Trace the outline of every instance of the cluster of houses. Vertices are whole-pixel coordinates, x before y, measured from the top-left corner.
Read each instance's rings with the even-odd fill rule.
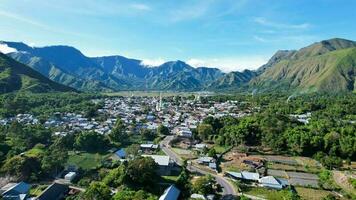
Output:
[[[76,194],[80,191],[77,190],[72,188],[69,188],[69,186],[55,182],[50,185],[37,196],[31,196],[30,193],[31,185],[27,183],[23,182],[18,182],[20,183],[9,183],[4,186],[0,189],[0,193],[1,195],[3,200],[58,200],[71,195]]]
[[[304,114],[298,114],[300,115],[296,114],[291,114],[290,117],[291,117],[302,123],[307,124],[308,124],[312,114],[310,113],[312,112],[308,112]]]
[[[19,114],[14,117],[4,118],[5,119],[0,119],[0,125],[6,125],[12,123],[14,121],[18,121],[18,122],[23,124],[30,125],[38,124],[39,122],[39,120],[34,116],[30,114]]]
[[[98,121],[92,118],[86,118],[83,114],[77,113],[55,113],[48,119],[44,122],[44,126],[49,127],[55,127],[58,131],[55,135],[63,135],[79,131],[91,130],[103,134],[108,134],[115,124],[119,117],[129,128],[134,133],[141,129],[145,129],[156,130],[161,124],[171,129],[173,134],[184,137],[192,137],[192,129],[196,128],[201,121],[208,116],[219,117],[228,116],[241,117],[250,114],[250,111],[240,111],[238,102],[234,101],[228,101],[221,103],[213,102],[202,104],[199,97],[194,100],[179,100],[178,103],[172,98],[166,98],[164,103],[162,97],[115,97],[96,100],[92,102],[103,102],[103,106],[96,112],[105,118],[105,120]],[[40,122],[36,117],[30,114],[19,114],[15,117],[0,119],[0,125],[5,125],[15,120],[21,123],[28,124],[36,124]]]

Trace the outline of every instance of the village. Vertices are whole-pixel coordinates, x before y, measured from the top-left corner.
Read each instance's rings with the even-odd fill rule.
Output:
[[[103,105],[97,111],[97,116],[102,116],[100,120],[93,118],[85,117],[83,113],[55,113],[43,123],[45,127],[56,130],[55,135],[62,136],[69,134],[75,134],[81,131],[93,131],[104,135],[109,134],[118,119],[124,123],[129,134],[136,135],[143,129],[154,132],[162,125],[169,129],[169,136],[161,136],[162,139],[155,141],[140,141],[138,152],[142,157],[151,157],[158,165],[157,173],[162,176],[171,177],[177,176],[183,165],[184,160],[188,161],[186,166],[189,171],[202,175],[213,175],[222,187],[222,194],[237,193],[242,195],[240,188],[236,188],[234,182],[241,183],[252,192],[256,188],[265,188],[269,190],[281,190],[290,186],[294,186],[298,189],[310,188],[310,190],[318,189],[320,185],[318,176],[309,172],[318,171],[322,166],[318,162],[312,159],[300,157],[296,158],[292,157],[260,155],[251,155],[241,152],[237,147],[222,147],[213,143],[197,140],[194,136],[194,132],[202,121],[207,117],[219,118],[229,116],[236,118],[241,118],[250,115],[254,112],[258,112],[259,108],[240,108],[242,102],[232,101],[220,102],[208,102],[202,103],[200,96],[196,94],[194,98],[181,100],[177,97],[163,98],[161,94],[159,97],[113,97],[93,100],[94,103]],[[79,193],[85,190],[73,182],[78,177],[78,162],[69,163],[65,170],[61,172],[53,183],[39,193],[39,197],[33,198],[42,200],[59,199],[64,196]],[[31,186],[24,182],[8,184],[0,189],[4,199],[12,198],[14,194],[21,199],[28,197]],[[30,114],[19,114],[15,117],[0,119],[1,126],[16,121],[25,124],[39,124],[39,119]],[[127,153],[127,148],[110,149],[110,153],[100,162],[109,160],[123,162],[129,160],[134,156]],[[172,184],[165,191],[159,199],[176,200],[181,191]],[[302,123],[308,123],[311,113],[300,115],[289,115]],[[199,194],[192,194],[190,199],[215,199],[214,194],[203,195]],[[251,192],[243,194],[253,199],[264,199]],[[208,151],[213,149],[214,153]]]

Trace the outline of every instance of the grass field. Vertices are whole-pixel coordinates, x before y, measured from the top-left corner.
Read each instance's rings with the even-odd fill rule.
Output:
[[[90,153],[82,153],[74,154],[76,153],[71,153],[69,156],[67,163],[69,165],[75,165],[83,169],[91,169],[96,167],[102,163],[102,161],[103,161],[111,155],[109,154]]]
[[[178,181],[178,176],[162,176],[162,180],[163,179],[166,181],[164,182],[172,183],[176,183],[177,179]]]
[[[301,198],[301,199],[306,200],[320,200],[327,196],[330,192],[324,190],[320,190],[309,188],[297,187],[295,188],[298,194]]]
[[[214,148],[217,154],[218,153],[219,154],[224,152],[229,148],[231,147],[225,146],[214,145]]]
[[[282,200],[286,196],[289,191],[287,190],[277,190],[269,189],[258,187],[247,187],[243,189],[243,193],[255,196],[266,199],[271,200]]]

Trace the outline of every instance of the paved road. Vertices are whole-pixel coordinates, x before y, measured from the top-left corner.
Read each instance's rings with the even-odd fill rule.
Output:
[[[217,183],[221,185],[223,189],[223,198],[224,200],[233,199],[233,196],[237,196],[237,192],[236,192],[234,187],[225,177],[199,169],[199,168],[191,164],[187,166],[187,169],[192,172],[197,172],[201,174],[207,175],[209,174],[216,178]],[[166,136],[161,142],[160,144],[162,151],[166,153],[171,159],[179,165],[182,166],[183,162],[182,158],[173,151],[171,149],[169,145],[170,141],[175,137],[173,136]]]

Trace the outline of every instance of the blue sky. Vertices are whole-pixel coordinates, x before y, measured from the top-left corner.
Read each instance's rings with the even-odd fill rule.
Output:
[[[116,54],[134,58],[143,59],[145,64],[155,65],[170,60],[183,60],[195,66],[202,65],[213,67],[218,67],[225,71],[248,69],[254,69],[267,61],[278,49],[297,49],[314,42],[335,37],[339,37],[356,40],[356,1],[352,0],[201,0],[148,0],[144,1],[128,0],[0,0],[0,40],[13,41],[22,41],[33,46],[41,46],[62,44],[74,46],[89,56],[112,55]]]

